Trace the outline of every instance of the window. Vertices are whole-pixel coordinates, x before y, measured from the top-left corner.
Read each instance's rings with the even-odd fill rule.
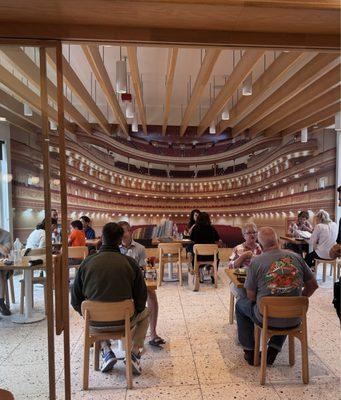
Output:
[[[327,177],[320,177],[319,182],[319,187],[320,189],[324,189],[327,185],[328,184],[328,180]]]

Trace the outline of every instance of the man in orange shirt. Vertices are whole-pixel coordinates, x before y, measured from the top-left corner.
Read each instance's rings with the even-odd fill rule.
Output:
[[[86,246],[86,242],[85,235],[83,229],[83,225],[81,221],[80,220],[76,220],[71,222],[71,232],[68,238],[68,245],[72,247],[79,246]]]

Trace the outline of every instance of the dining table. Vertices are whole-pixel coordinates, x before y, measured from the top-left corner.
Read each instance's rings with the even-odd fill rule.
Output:
[[[244,282],[242,282],[236,273],[236,269],[231,269],[227,268],[226,267],[225,272],[230,282],[234,284],[237,288],[244,288]],[[233,324],[234,317],[235,301],[235,297],[231,290],[230,289],[230,294],[229,315],[229,324]]]
[[[43,320],[46,318],[45,313],[36,312],[33,307],[32,300],[32,279],[34,270],[42,270],[46,269],[46,257],[43,255],[38,255],[36,256],[29,256],[23,257],[21,261],[18,261],[10,265],[5,264],[3,260],[0,261],[0,270],[6,271],[11,270],[22,270],[24,275],[25,289],[25,305],[23,314],[14,314],[11,318],[12,322],[20,324],[28,324],[38,322]],[[43,263],[38,265],[30,266],[29,262],[38,259],[43,260]]]

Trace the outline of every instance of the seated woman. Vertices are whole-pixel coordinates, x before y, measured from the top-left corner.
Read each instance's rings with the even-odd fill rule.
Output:
[[[185,230],[184,231],[184,236],[189,237],[200,213],[200,210],[196,209],[193,209],[190,214],[190,219],[188,224]],[[186,255],[191,255],[193,252],[193,244],[190,244],[186,246]]]
[[[317,223],[314,229],[309,242],[313,247],[313,251],[305,256],[305,261],[311,269],[315,264],[315,259],[330,259],[329,251],[336,241],[338,233],[338,228],[337,224],[330,219],[328,212],[324,210],[320,210],[316,215],[316,221]]]
[[[220,245],[221,241],[219,235],[216,230],[211,224],[210,216],[205,212],[201,212],[198,217],[196,223],[193,228],[191,232],[190,237],[194,244],[215,244]],[[212,261],[212,256],[200,256],[197,261],[208,261]],[[192,251],[192,265],[194,265],[194,259],[193,248]],[[212,283],[214,284],[214,278],[215,277],[211,276]],[[218,263],[219,265],[219,258]]]
[[[311,234],[313,231],[313,227],[309,220],[309,213],[306,211],[300,211],[298,215],[297,221],[290,225],[289,232],[293,237],[300,238],[306,233]],[[295,244],[291,243],[286,243],[286,248],[295,252],[302,255],[303,252],[308,253],[309,249],[308,244],[304,243],[300,245]]]
[[[46,236],[45,229],[46,225],[45,218],[41,223],[37,225],[35,230],[33,230],[27,239],[26,244],[26,249],[30,249],[45,248],[46,246]],[[57,227],[57,220],[53,218],[51,218],[51,231],[53,232]]]
[[[243,226],[242,231],[243,237],[245,238],[245,242],[242,243],[234,248],[230,257],[230,260],[228,264],[228,268],[248,268],[252,259],[250,258],[260,255],[262,252],[261,246],[257,242],[257,228],[256,224],[252,223],[248,223]],[[231,281],[230,289],[236,298],[237,299],[241,298],[246,297],[246,290],[243,288],[237,288]]]
[[[76,220],[71,222],[71,232],[68,238],[68,242],[69,246],[73,247],[78,246],[86,246],[86,240],[85,235],[83,229],[83,225],[81,221],[80,220]]]

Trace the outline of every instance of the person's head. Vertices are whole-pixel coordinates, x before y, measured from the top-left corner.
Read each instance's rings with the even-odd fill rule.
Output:
[[[337,188],[338,194],[339,205],[341,208],[341,185]]]
[[[318,211],[315,216],[316,218],[317,223],[328,224],[332,221],[331,220],[328,212],[322,209]]]
[[[269,249],[279,248],[278,238],[276,233],[274,229],[270,227],[263,227],[259,229],[258,234],[258,240],[260,244],[264,251],[271,250]]]
[[[58,221],[58,213],[56,209],[51,209],[51,217],[54,219]]]
[[[80,217],[80,221],[82,222],[84,228],[86,228],[90,226],[91,221],[89,217],[84,215]]]
[[[246,223],[242,228],[242,233],[244,237],[247,244],[253,244],[256,242],[257,238],[257,227],[255,223]]]
[[[190,214],[190,224],[195,224],[197,221],[197,219],[200,213],[200,210],[196,209],[193,209]]]
[[[199,216],[198,217],[196,222],[198,225],[202,225],[206,226],[211,225],[211,221],[208,213],[204,212],[200,212]]]
[[[298,221],[302,223],[306,222],[309,218],[309,213],[306,211],[302,211],[298,213]]]
[[[130,224],[128,222],[124,221],[119,221],[118,224],[123,230],[123,238],[122,238],[124,242],[128,243],[131,241],[132,237]]]
[[[109,245],[117,247],[121,244],[124,232],[122,227],[118,224],[113,222],[108,222],[110,223],[105,224],[102,231],[102,241],[103,245]]]
[[[35,227],[37,228],[35,229],[40,230],[40,229],[45,230],[46,228],[46,223],[45,219]],[[57,220],[55,218],[51,218],[51,229],[52,231],[56,229],[57,227]]]
[[[75,220],[71,222],[71,230],[83,230],[83,225],[81,221],[79,220]]]

